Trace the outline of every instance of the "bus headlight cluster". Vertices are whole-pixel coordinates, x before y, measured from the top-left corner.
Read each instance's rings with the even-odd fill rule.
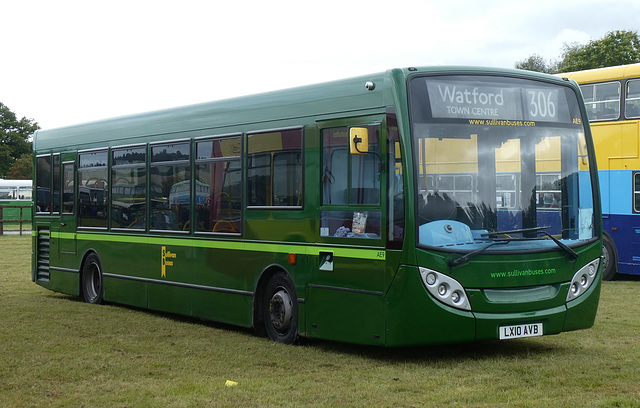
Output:
[[[580,269],[572,278],[567,297],[567,301],[575,299],[584,293],[591,285],[595,281],[600,261],[599,257],[598,259],[592,261]]]
[[[464,289],[460,283],[454,279],[446,275],[426,268],[420,267],[419,269],[423,283],[431,295],[444,304],[463,310],[471,310],[471,307]]]

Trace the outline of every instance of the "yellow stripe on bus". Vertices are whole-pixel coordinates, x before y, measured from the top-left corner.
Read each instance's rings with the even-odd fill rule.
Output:
[[[93,233],[68,233],[51,231],[51,237],[59,239],[76,239],[83,241],[116,242],[168,246],[176,246],[219,249],[247,251],[269,252],[285,254],[294,253],[317,256],[322,252],[332,252],[334,256],[359,259],[386,260],[386,252],[383,247],[379,249],[313,245],[302,245],[278,243],[268,243],[249,241],[234,241],[205,239],[160,237]]]

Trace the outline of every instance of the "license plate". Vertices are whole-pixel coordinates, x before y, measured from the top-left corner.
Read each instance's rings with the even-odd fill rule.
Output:
[[[523,324],[519,325],[503,326],[499,327],[499,337],[501,340],[506,339],[525,338],[530,337],[543,336],[543,323],[532,323],[530,324]]]

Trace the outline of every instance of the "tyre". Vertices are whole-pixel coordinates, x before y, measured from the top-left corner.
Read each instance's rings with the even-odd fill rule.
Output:
[[[103,300],[103,280],[101,264],[99,258],[96,253],[91,253],[86,259],[82,269],[81,284],[82,294],[85,301],[92,304],[101,304]]]
[[[286,273],[277,273],[268,280],[265,288],[263,300],[263,315],[265,327],[268,337],[274,341],[286,344],[292,344],[296,341],[298,333],[298,307],[296,291],[291,279]]]
[[[613,240],[607,235],[603,234],[603,254],[602,258],[603,266],[603,280],[608,281],[613,280],[618,272],[618,265],[617,252]]]

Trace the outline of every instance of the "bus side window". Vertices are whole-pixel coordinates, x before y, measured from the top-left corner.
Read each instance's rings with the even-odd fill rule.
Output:
[[[405,219],[404,205],[405,207],[402,154],[402,148],[395,114],[387,114],[387,133],[388,143],[387,154],[388,156],[387,161],[388,169],[387,173],[388,181],[388,233],[387,248],[401,249],[404,237]]]
[[[616,81],[612,82],[584,85],[580,85],[590,121],[614,120],[619,118],[620,114],[620,83]]]
[[[51,159],[50,155],[37,157],[36,162],[36,212],[41,213],[50,213],[51,209],[51,180],[52,176]]]
[[[83,227],[92,227],[107,228],[107,214],[108,210],[107,206],[109,193],[108,186],[108,150],[102,150],[96,151],[80,153],[78,160],[78,175],[77,188],[79,213],[78,216],[78,226]]]
[[[239,135],[230,137],[221,137],[213,139],[200,140],[196,142],[195,191],[195,213],[194,228],[195,232],[226,233],[238,234],[242,232],[242,180],[240,155],[241,151],[241,139]]]
[[[62,199],[62,212],[68,214],[73,214],[75,209],[74,190],[75,173],[74,162],[68,163],[63,163],[63,176]]]
[[[302,153],[303,137],[303,128],[296,128],[264,132],[251,133],[247,135],[247,198],[249,207],[301,207],[303,194],[303,157]]]
[[[61,206],[61,158],[59,154],[53,154],[53,168],[52,166],[53,173],[52,196],[52,213],[59,213]]]
[[[112,179],[111,190],[111,228],[120,228],[144,230],[146,225],[146,208],[147,204],[146,193],[147,187],[146,156],[146,146],[112,149],[111,175]]]
[[[626,118],[636,118],[640,117],[640,80],[630,80],[627,84],[627,89],[625,105],[625,114]]]
[[[633,175],[634,180],[633,181],[634,190],[633,191],[633,212],[636,213],[640,213],[640,172],[635,172]]]
[[[191,208],[190,155],[190,142],[186,141],[166,143],[151,146],[150,185],[150,195],[149,200],[151,204],[150,230],[178,231],[189,231],[189,223]]]

